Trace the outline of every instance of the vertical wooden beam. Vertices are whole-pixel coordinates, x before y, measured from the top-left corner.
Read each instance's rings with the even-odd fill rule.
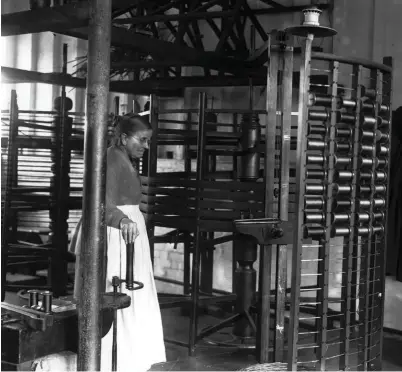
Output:
[[[83,282],[78,304],[79,339],[77,367],[81,371],[99,371],[101,356],[101,319],[100,315],[101,301],[101,279],[103,275],[103,269],[102,265],[106,231],[105,221],[106,151],[108,94],[109,90],[111,23],[111,0],[90,0],[90,9],[88,55],[87,100],[87,124],[85,130],[84,163],[86,170],[91,170],[84,173],[82,234],[81,247],[82,245],[81,263]]]

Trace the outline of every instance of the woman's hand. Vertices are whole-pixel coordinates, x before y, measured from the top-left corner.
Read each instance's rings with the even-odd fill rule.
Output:
[[[123,239],[124,239],[126,244],[133,243],[136,238],[139,234],[137,226],[137,224],[128,218],[123,218],[120,223],[120,229],[122,233]]]

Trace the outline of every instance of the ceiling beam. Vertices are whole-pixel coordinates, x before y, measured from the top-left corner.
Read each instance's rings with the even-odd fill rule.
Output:
[[[23,34],[45,32],[47,31],[58,32],[65,30],[87,26],[89,18],[89,9],[88,2],[84,1],[65,5],[6,14],[1,15],[1,36],[11,36]],[[287,7],[260,9],[251,9],[255,15],[288,13],[300,11],[306,8],[306,6],[291,6]],[[113,0],[113,9],[126,8],[139,3],[139,0],[135,1],[125,0]],[[330,5],[319,3],[315,5],[322,10],[327,9]],[[141,17],[137,17],[136,22],[149,23],[149,22],[141,21]],[[213,17],[221,18],[218,12],[212,12],[217,14]],[[172,15],[169,17],[174,17],[177,15]]]
[[[135,17],[116,19],[112,21],[115,24],[146,24],[154,22],[179,21],[198,20],[216,18],[222,18],[229,17],[234,15],[234,11],[193,12],[190,11],[186,13],[170,14],[164,14],[148,15]]]
[[[7,67],[1,67],[1,80],[3,84],[37,83],[41,83],[55,85],[86,89],[86,79],[73,77],[69,75],[58,73],[44,73]],[[148,95],[154,93],[163,96],[167,96],[174,97],[183,96],[183,92],[184,88],[172,88],[166,85],[164,87],[160,87],[152,81],[131,81],[127,84],[118,84],[122,81],[112,81],[110,83],[110,91],[117,93],[124,93],[142,95]]]
[[[208,68],[233,73],[240,73],[244,74],[251,73],[256,73],[252,65],[245,61],[225,56],[214,52],[206,51],[202,51],[189,47],[172,43],[167,41],[161,40],[135,33],[125,29],[117,27],[112,27],[112,46],[129,47],[164,58],[168,55],[173,55],[184,63]],[[88,32],[86,28],[64,31],[63,34],[83,39],[87,39]]]
[[[153,93],[166,96],[180,96],[185,88],[200,87],[213,87],[238,86],[248,87],[251,81],[246,77],[237,77],[213,75],[209,77],[201,76],[188,76],[177,78],[148,79],[141,81],[119,80],[110,82],[110,91],[113,92],[133,94],[146,95]],[[86,79],[76,78],[69,75],[58,73],[42,73],[5,67],[2,67],[1,71],[2,77],[2,83],[9,83],[13,84],[22,83],[43,83],[55,85],[64,85],[66,86],[85,89],[86,85]],[[328,75],[311,75],[311,82],[314,84],[327,84],[328,80]],[[252,77],[252,82],[253,86],[266,86],[266,75]],[[293,74],[293,87],[298,88],[299,84],[299,72],[295,71]]]

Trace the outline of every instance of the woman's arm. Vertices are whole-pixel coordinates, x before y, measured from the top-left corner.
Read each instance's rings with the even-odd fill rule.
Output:
[[[108,156],[107,161],[106,184],[106,213],[105,217],[107,226],[113,227],[119,229],[120,227],[120,223],[123,218],[129,218],[121,210],[117,208],[119,200],[119,187],[121,176],[122,169],[122,165],[118,158],[114,156]]]

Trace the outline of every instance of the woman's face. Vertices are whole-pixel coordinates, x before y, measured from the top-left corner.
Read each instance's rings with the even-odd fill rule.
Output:
[[[152,135],[152,130],[141,130],[130,136],[123,134],[122,138],[122,142],[130,158],[134,159],[138,159],[142,157],[145,151],[145,150],[149,148],[149,143],[151,139]]]

